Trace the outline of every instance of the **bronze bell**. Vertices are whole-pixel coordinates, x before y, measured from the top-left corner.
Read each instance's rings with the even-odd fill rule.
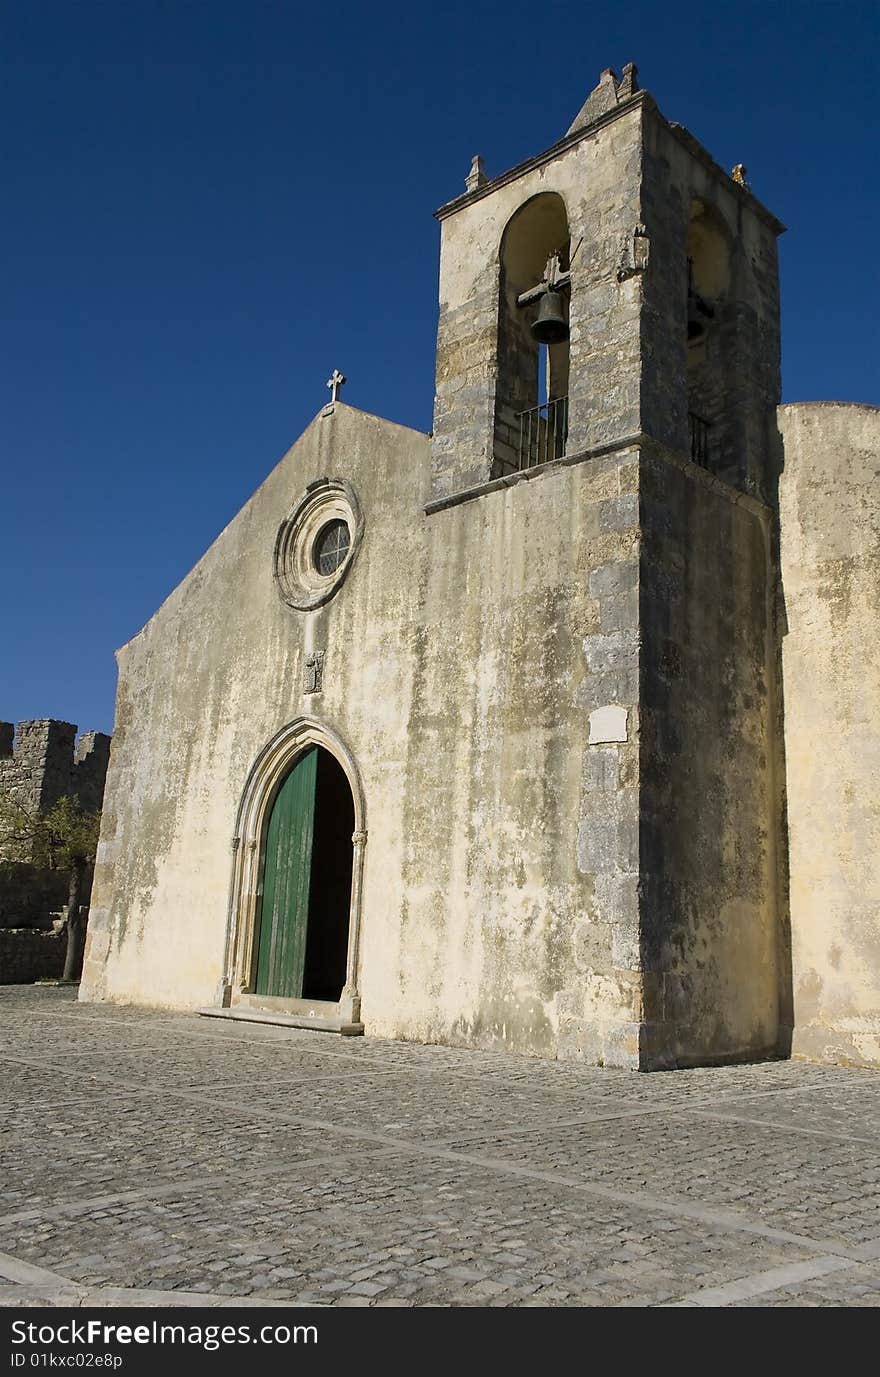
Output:
[[[703,337],[706,332],[706,323],[695,297],[691,296],[688,299],[687,326],[687,339],[692,342]]]
[[[550,345],[569,340],[569,327],[564,312],[562,295],[556,291],[548,290],[541,296],[538,314],[531,327],[532,335],[538,343]]]
[[[708,322],[714,318],[714,308],[693,290],[689,289],[687,305],[687,336],[689,341],[693,342],[703,337],[707,332]]]

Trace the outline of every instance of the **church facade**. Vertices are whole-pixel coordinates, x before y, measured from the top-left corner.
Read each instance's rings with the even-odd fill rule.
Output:
[[[331,400],[146,627],[120,651],[117,709],[81,996],[381,1036],[455,1043],[645,1069],[787,1054],[880,1065],[880,591],[878,585],[880,410],[827,403],[780,406],[777,238],[783,227],[749,190],[742,167],[727,175],[686,130],[667,121],[629,68],[605,73],[562,140],[493,180],[475,158],[465,193],[441,209],[440,301],[434,430],[426,436]]]

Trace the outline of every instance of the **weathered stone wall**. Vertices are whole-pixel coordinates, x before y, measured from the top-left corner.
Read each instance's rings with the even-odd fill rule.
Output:
[[[68,897],[69,878],[65,873],[22,862],[0,860],[0,927],[22,927],[43,924],[50,913],[60,912]]]
[[[422,945],[429,943],[447,1007],[457,1012],[449,1029],[432,1013],[416,1035],[629,1065],[637,1064],[640,981],[632,940],[637,926],[637,626],[638,504],[635,455],[624,455],[564,467],[429,516],[424,695],[409,719],[410,766],[425,824],[408,824],[406,923]],[[396,997],[396,1032],[412,1037],[409,1009],[419,997],[420,972],[414,967]],[[444,683],[455,687],[442,720],[438,721],[437,703]],[[618,705],[610,728],[600,715],[609,704]]]
[[[91,731],[81,734],[77,742],[71,782],[73,796],[78,799],[83,809],[89,813],[101,810],[111,745],[111,737],[103,733]]]
[[[338,405],[331,416],[317,419],[146,628],[121,651],[116,727],[89,932],[82,996],[182,1006],[212,1003],[222,972],[236,811],[253,761],[278,730],[301,715],[318,716],[346,741],[361,774],[367,809],[360,980],[363,1020],[375,1034],[634,1060],[639,999],[632,940],[636,925],[636,624],[637,510],[633,456],[569,467],[427,516],[428,438]],[[272,551],[279,524],[309,482],[339,472],[354,486],[365,516],[365,536],[356,564],[335,597],[315,612],[298,613],[280,600],[272,576]],[[628,707],[609,745],[596,721],[596,745],[588,745],[592,711],[613,699]],[[303,694],[304,656],[325,650],[321,696]]]
[[[818,403],[781,406],[778,415],[784,446],[784,466],[780,482],[781,546],[784,607],[783,647],[786,758],[790,855],[792,951],[795,1019],[793,1052],[812,1059],[880,1066],[880,638],[880,409],[864,406]]]
[[[66,948],[66,931],[25,928],[0,928],[0,985],[8,984],[31,983],[37,980],[60,978],[63,971]]]
[[[343,735],[355,756],[368,802],[364,946],[369,949],[371,923],[384,931],[387,911],[400,903],[402,830],[401,801],[415,643],[412,607],[424,583],[423,503],[426,495],[428,438],[338,404],[331,415],[317,418],[144,629],[118,653],[119,679],[113,752],[105,797],[82,989],[83,997],[141,1001],[174,1007],[212,1003],[223,968],[237,810],[254,760],[282,727],[303,716],[316,717]],[[298,502],[307,484],[325,475],[345,477],[357,493],[365,518],[363,544],[349,577],[329,603],[310,612],[297,612],[281,600],[273,576],[273,550],[279,526]],[[321,695],[305,693],[305,657],[317,649],[326,652]],[[394,948],[383,962],[396,972]],[[443,700],[456,686],[442,685]]]
[[[32,722],[19,722],[16,731],[9,722],[0,723],[0,790],[29,812],[45,812],[66,795],[78,800],[88,813],[100,810],[110,754],[110,737],[101,731],[85,731],[77,742],[74,723],[35,718]],[[6,854],[0,854],[0,928],[42,923],[65,904],[67,896],[67,875],[32,865],[32,848],[25,844],[6,848]],[[84,875],[83,903],[88,903],[91,885],[91,868]]]
[[[779,943],[779,801],[775,767],[776,698],[770,512],[681,458],[647,450],[642,463],[641,660],[641,822],[642,946],[646,993],[645,1047],[652,1064],[679,1064],[773,1053],[778,1042],[780,998],[788,975]]]
[[[16,731],[10,723],[0,723],[0,791],[31,813],[47,812],[65,795],[77,799],[86,811],[98,811],[101,807],[110,749],[110,736],[96,732],[84,733],[76,742],[76,725],[49,719],[19,722]],[[25,844],[17,844],[0,853],[0,926],[7,927],[40,923],[59,910],[67,898],[68,876],[32,864],[33,848]],[[88,903],[92,873],[88,870],[84,878],[83,902]]]
[[[50,808],[69,790],[76,731],[74,724],[51,720],[33,720],[19,723],[14,742],[12,724],[2,723],[3,754],[0,758],[0,787],[25,809],[35,812]]]
[[[110,736],[99,732],[83,733],[76,742],[77,729],[74,724],[48,719],[19,722],[14,732],[11,723],[0,723],[0,788],[30,812],[43,812],[52,808],[62,797],[70,795],[78,799],[88,812],[100,809],[110,750]]]

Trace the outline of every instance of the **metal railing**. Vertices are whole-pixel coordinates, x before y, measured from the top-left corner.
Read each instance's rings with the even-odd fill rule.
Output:
[[[523,470],[562,457],[566,450],[568,426],[568,397],[564,396],[514,414],[518,422],[518,469]]]
[[[702,467],[709,468],[709,454],[710,424],[694,413],[688,413],[689,433],[689,447],[691,460]]]

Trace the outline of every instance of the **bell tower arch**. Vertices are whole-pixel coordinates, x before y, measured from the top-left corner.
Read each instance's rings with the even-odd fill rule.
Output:
[[[430,502],[438,502],[548,462],[653,441],[707,468],[742,490],[765,497],[772,488],[766,419],[779,400],[779,312],[776,237],[784,227],[752,196],[741,165],[727,175],[685,129],[667,122],[629,65],[621,78],[606,70],[564,137],[541,154],[490,180],[476,157],[463,194],[441,207],[440,297]],[[542,346],[534,333],[544,320],[557,335]]]
[[[565,202],[557,192],[547,191],[533,196],[513,214],[502,234],[499,257],[499,303],[493,461],[492,476],[497,477],[563,455],[566,447],[569,362],[569,302],[571,278],[571,243]]]
[[[443,498],[639,431],[640,295],[637,277],[645,244],[637,245],[635,272],[624,267],[633,257],[633,238],[642,220],[641,157],[646,95],[638,91],[632,66],[620,80],[607,73],[566,134],[548,150],[490,181],[476,158],[465,193],[436,212],[441,224],[440,302],[432,459],[432,501]]]

